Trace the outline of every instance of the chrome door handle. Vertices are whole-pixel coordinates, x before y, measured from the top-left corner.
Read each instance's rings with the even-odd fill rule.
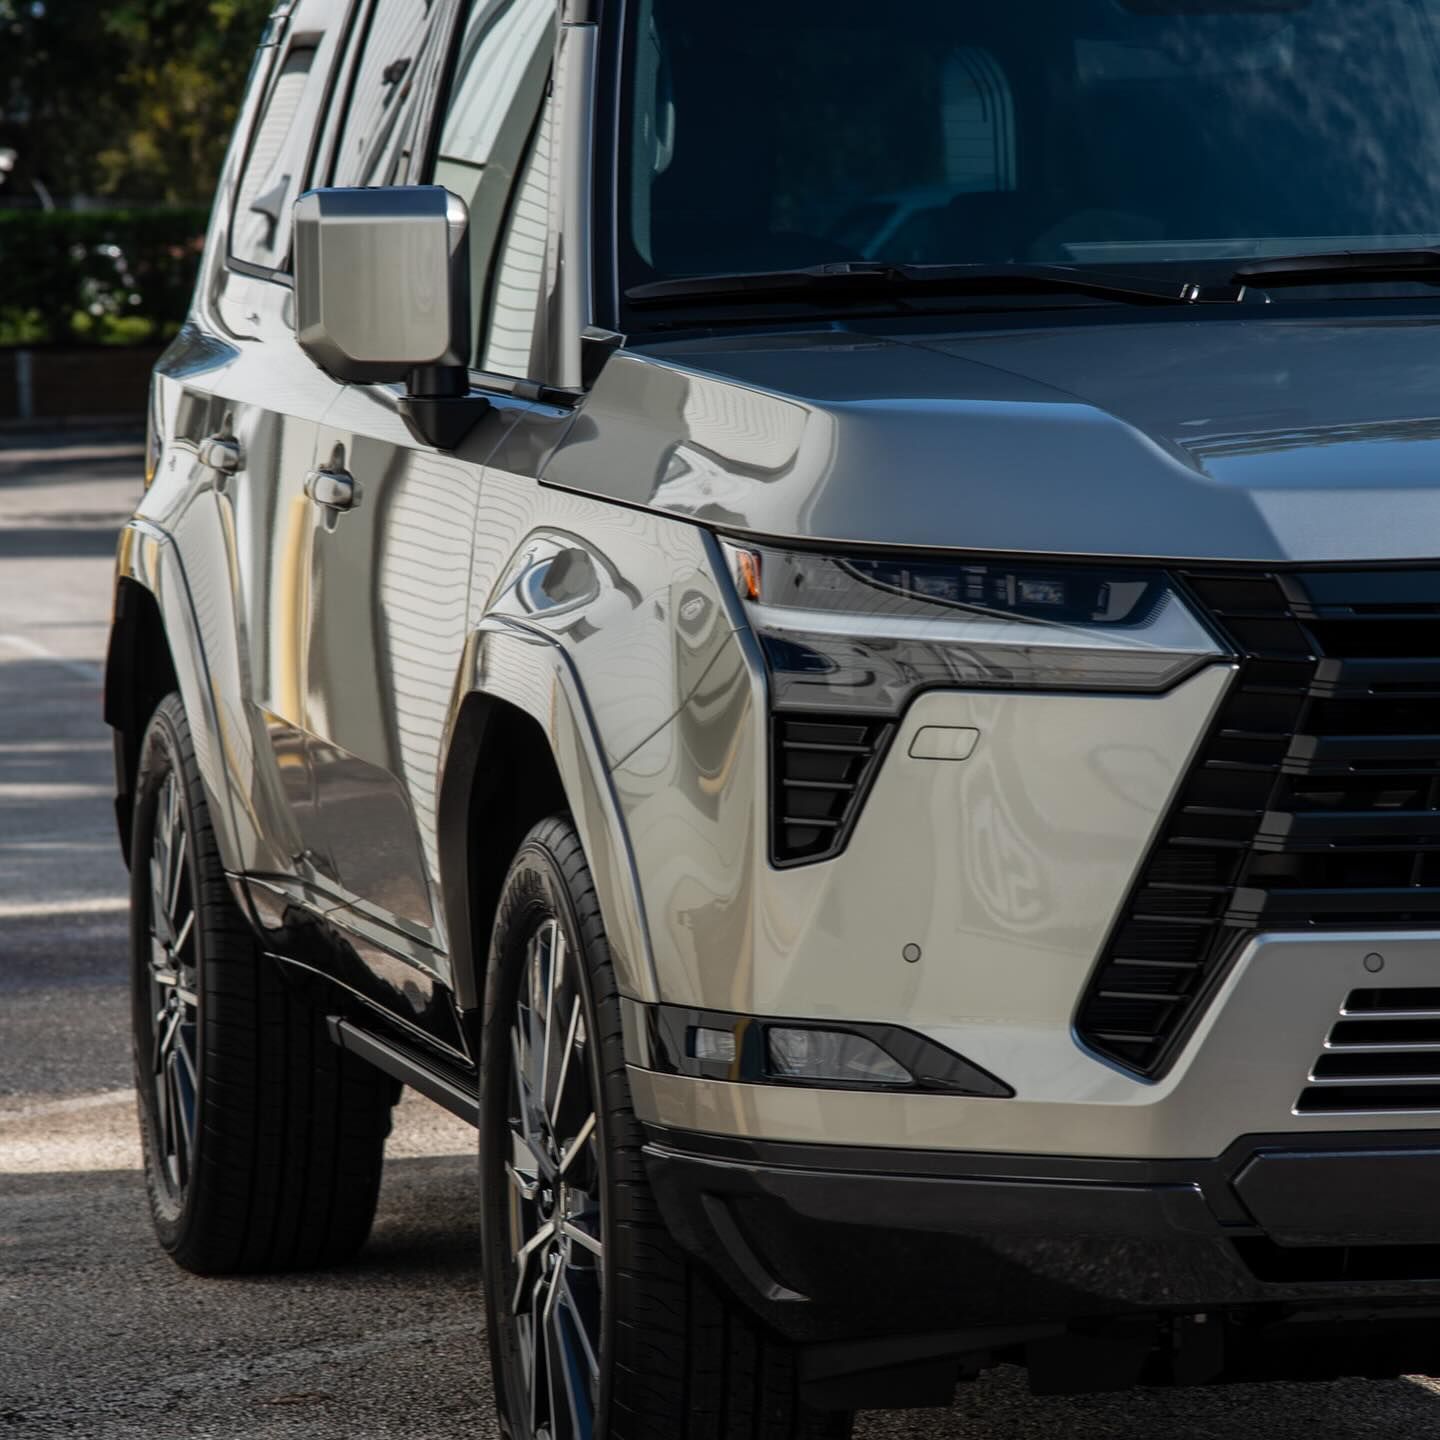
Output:
[[[238,440],[232,436],[221,434],[211,436],[202,441],[199,447],[199,457],[203,465],[223,474],[234,474],[242,468],[242,452]]]
[[[357,503],[358,491],[353,477],[343,470],[316,470],[309,473],[305,486],[306,492],[313,502],[325,508],[337,511],[349,510]]]

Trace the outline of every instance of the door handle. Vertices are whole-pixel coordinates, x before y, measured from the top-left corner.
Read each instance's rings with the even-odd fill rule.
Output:
[[[242,452],[238,440],[230,435],[218,434],[209,437],[202,441],[199,448],[199,457],[203,465],[228,476],[237,472],[242,468]]]
[[[306,492],[313,502],[322,507],[336,511],[350,510],[358,501],[358,489],[352,476],[343,470],[316,470],[309,473],[305,486]]]

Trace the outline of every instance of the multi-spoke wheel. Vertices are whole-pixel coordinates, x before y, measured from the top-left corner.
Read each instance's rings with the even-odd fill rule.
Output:
[[[510,1035],[509,1202],[512,1272],[507,1286],[529,1406],[530,1435],[555,1440],[593,1436],[598,1403],[605,1285],[603,1206],[597,1113],[577,955],[559,917],[541,916],[529,939]]]
[[[151,1073],[154,1089],[154,1126],[162,1179],[169,1199],[181,1205],[189,1179],[196,1134],[199,1075],[197,1050],[198,992],[195,947],[195,901],[190,878],[188,834],[177,774],[172,770],[166,773],[157,799],[149,871],[150,986],[152,1021]]]
[[[161,702],[143,740],[136,782],[132,838],[131,947],[133,1046],[147,1184],[157,1234],[164,1248],[186,1267],[209,1273],[311,1265],[345,1258],[363,1242],[373,1216],[393,1092],[392,1082],[329,1043],[322,1016],[284,982],[231,897],[179,696]]]
[[[706,1275],[691,1267],[659,1220],[641,1155],[642,1136],[628,1097],[618,995],[595,892],[578,837],[568,819],[556,817],[536,826],[522,844],[502,890],[489,955],[481,1062],[482,1227],[487,1308],[497,1399],[506,1433],[515,1440],[840,1440],[849,1433],[849,1417],[817,1414],[800,1404],[794,1354],[771,1340]]]

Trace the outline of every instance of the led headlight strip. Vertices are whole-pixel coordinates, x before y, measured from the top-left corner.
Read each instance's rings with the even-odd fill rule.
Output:
[[[841,710],[849,714],[899,714],[913,695],[931,688],[990,688],[1147,693],[1164,691],[1225,652],[1160,570],[1123,566],[1013,564],[1007,561],[847,556],[725,544],[731,572],[771,671],[773,705],[779,710]]]

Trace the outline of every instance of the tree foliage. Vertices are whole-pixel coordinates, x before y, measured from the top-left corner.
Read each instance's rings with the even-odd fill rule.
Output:
[[[72,211],[0,210],[0,344],[126,344],[165,340],[179,328],[188,309],[207,218],[204,208]]]
[[[17,166],[7,188],[27,194],[36,178],[58,196],[97,195],[121,198],[127,203],[202,204],[209,201],[257,41],[272,0],[0,0],[0,145],[17,151]]]

